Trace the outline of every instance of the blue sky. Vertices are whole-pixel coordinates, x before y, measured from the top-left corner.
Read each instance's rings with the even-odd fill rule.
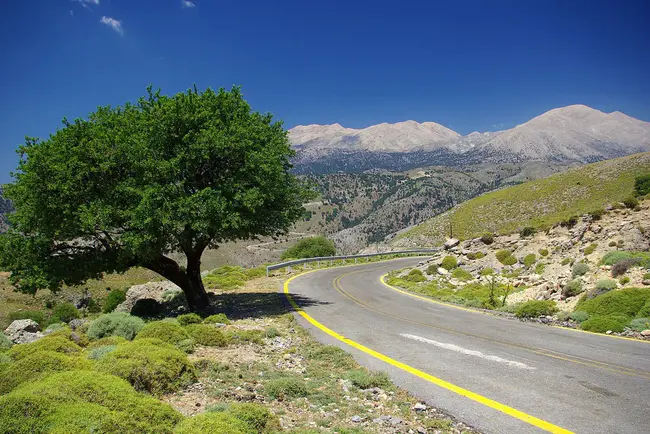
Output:
[[[242,85],[246,97],[255,110],[272,112],[289,127],[299,124],[337,122],[352,128],[410,119],[439,122],[461,133],[509,128],[553,107],[581,103],[606,111],[618,110],[650,122],[650,2],[629,0],[607,1],[596,0],[426,1],[348,1],[131,0],[4,0],[0,2],[0,183],[9,181],[17,160],[14,151],[25,135],[45,137],[59,126],[62,117],[84,117],[98,105],[118,105],[142,96],[148,83],[161,88],[164,93],[175,93],[196,84],[201,88]]]

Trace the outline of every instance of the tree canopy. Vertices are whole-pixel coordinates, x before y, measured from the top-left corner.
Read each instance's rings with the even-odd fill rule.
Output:
[[[273,122],[272,115],[253,112],[238,89],[200,92],[195,89],[165,97],[149,88],[146,96],[120,107],[100,107],[85,119],[63,120],[63,127],[44,141],[28,138],[18,151],[21,158],[13,183],[5,188],[6,196],[13,201],[16,211],[10,215],[12,228],[0,237],[0,266],[11,272],[12,283],[21,291],[32,293],[41,288],[56,290],[63,284],[77,284],[91,278],[99,278],[106,272],[123,272],[134,266],[147,267],[172,281],[183,289],[193,310],[204,308],[208,300],[200,278],[200,261],[203,251],[229,241],[284,234],[303,213],[302,204],[311,194],[290,171],[293,152],[281,122]],[[173,252],[183,253],[187,260],[185,266],[168,257]]]
[[[281,256],[282,260],[320,257],[327,256],[332,256],[336,254],[336,249],[333,242],[323,236],[318,236],[301,239],[294,245],[283,252]]]

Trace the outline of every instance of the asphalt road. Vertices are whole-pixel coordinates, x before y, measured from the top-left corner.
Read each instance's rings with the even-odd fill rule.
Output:
[[[316,271],[296,277],[288,285],[289,294],[308,315],[325,327],[359,344],[440,380],[437,384],[357,349],[301,319],[321,342],[336,345],[352,353],[358,361],[370,368],[386,371],[396,383],[431,405],[442,409],[479,430],[494,433],[519,433],[567,430],[579,433],[650,433],[650,343],[621,339],[517,321],[429,302],[401,293],[382,284],[379,277],[392,270],[415,264],[423,258],[409,258],[378,263]],[[519,411],[517,418],[509,411],[498,411],[498,403]],[[540,428],[540,423],[525,421],[527,415],[550,424]],[[479,395],[463,396],[455,386]],[[441,386],[440,381],[448,382],[451,386]],[[484,399],[494,404],[486,406]]]

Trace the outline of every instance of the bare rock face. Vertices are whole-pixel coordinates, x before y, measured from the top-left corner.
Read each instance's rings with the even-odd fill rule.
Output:
[[[451,249],[459,245],[460,242],[461,241],[455,238],[451,238],[447,240],[446,240],[444,244],[444,249],[447,250]]]
[[[14,320],[4,332],[7,337],[16,344],[28,343],[33,342],[45,336],[40,331],[40,325],[31,319],[24,319],[22,320]]]
[[[160,282],[149,282],[144,284],[132,286],[126,293],[126,300],[115,308],[115,312],[125,312],[139,316],[154,316],[160,314],[166,310],[165,304],[170,301],[174,294],[182,293],[181,289],[176,285],[169,281],[164,281]]]

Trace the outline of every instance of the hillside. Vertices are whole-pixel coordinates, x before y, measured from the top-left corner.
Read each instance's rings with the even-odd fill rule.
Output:
[[[454,236],[467,239],[479,236],[486,232],[508,233],[519,230],[525,226],[549,226],[573,216],[583,214],[623,200],[632,194],[634,178],[639,175],[650,171],[650,153],[643,153],[579,167],[548,177],[486,194],[463,203],[452,209],[398,235],[389,243],[393,247],[428,246],[441,244],[448,235],[451,226]]]

